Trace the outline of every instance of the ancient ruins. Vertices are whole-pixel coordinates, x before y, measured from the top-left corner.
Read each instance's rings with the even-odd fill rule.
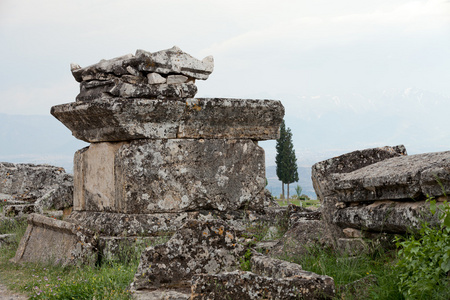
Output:
[[[65,265],[98,263],[101,258],[117,255],[121,245],[132,245],[166,236],[167,242],[146,248],[142,253],[140,263],[131,286],[137,299],[298,299],[329,299],[335,296],[335,286],[333,278],[308,272],[299,265],[278,259],[287,255],[303,255],[311,246],[330,247],[354,256],[369,249],[372,244],[391,246],[393,235],[417,229],[423,220],[436,225],[439,219],[429,213],[427,198],[432,197],[441,202],[448,199],[445,191],[450,191],[450,151],[407,156],[405,146],[385,147],[355,151],[317,163],[312,168],[312,179],[316,193],[321,202],[321,210],[311,210],[291,205],[287,208],[278,207],[265,187],[265,155],[257,141],[277,138],[284,113],[281,101],[213,98],[194,98],[197,91],[195,80],[206,80],[215,67],[212,56],[199,60],[177,48],[173,48],[152,53],[141,50],[83,68],[75,64],[71,65],[72,74],[80,86],[80,92],[73,102],[52,107],[51,114],[69,128],[74,136],[91,144],[75,153],[73,177],[60,168],[42,165],[0,163],[0,196],[4,201],[2,217],[18,218],[28,214],[28,227],[14,258],[15,262],[48,261]],[[255,244],[246,230],[259,222],[269,225],[267,241]],[[275,220],[287,221],[287,231],[280,240],[270,240],[276,233]],[[249,257],[249,268],[244,271],[240,265],[244,256]],[[0,235],[0,247],[9,237]]]
[[[321,201],[323,222],[335,247],[352,250],[358,252],[366,247],[363,238],[376,239],[391,234],[402,234],[418,228],[423,220],[435,225],[439,221],[437,215],[431,215],[426,199],[431,196],[441,202],[447,199],[446,191],[450,191],[450,151],[412,155],[407,155],[405,146],[400,146],[369,149],[352,152],[317,163],[312,168],[312,178],[315,190]]]

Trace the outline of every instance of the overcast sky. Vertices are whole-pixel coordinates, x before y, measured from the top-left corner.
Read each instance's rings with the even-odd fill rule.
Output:
[[[337,96],[335,104],[345,102],[354,108],[359,100],[344,97],[349,94],[373,95],[388,90],[418,89],[450,97],[450,0],[415,1],[403,0],[307,0],[245,1],[181,0],[177,1],[127,0],[69,0],[0,0],[0,113],[15,114],[48,114],[52,105],[73,102],[80,86],[71,75],[69,66],[71,62],[85,66],[142,49],[152,52],[176,46],[199,59],[212,54],[215,60],[215,70],[206,82],[197,82],[199,97],[269,98],[281,99],[289,116],[294,120],[297,115],[316,115],[330,107],[321,95]],[[439,111],[450,111],[449,102],[440,104]],[[358,104],[365,107],[365,99]],[[385,142],[381,139],[372,142]]]

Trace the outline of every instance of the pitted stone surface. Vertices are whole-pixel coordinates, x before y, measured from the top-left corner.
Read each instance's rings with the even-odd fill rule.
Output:
[[[234,210],[265,201],[265,179],[264,150],[250,140],[222,140],[218,139],[192,140],[184,139],[182,140],[135,140],[129,143],[97,143],[76,153],[74,173],[76,191],[74,195],[74,210],[103,211],[140,214],[145,213],[178,212],[208,209],[223,211]]]
[[[46,208],[61,209],[72,206],[73,196],[73,178],[71,174],[66,173],[63,168],[47,165],[22,164],[4,163],[0,163],[0,200],[8,200],[8,205],[31,203],[35,203],[41,208],[48,209]],[[14,201],[20,201],[15,204]]]
[[[239,265],[239,258],[243,255],[245,248],[242,244],[237,231],[231,227],[226,222],[219,220],[214,220],[203,222],[190,220],[185,223],[181,229],[177,231],[167,243],[147,248],[142,254],[139,266],[132,284],[132,288],[137,290],[144,289],[156,289],[162,287],[188,286],[192,277],[196,274],[215,274],[220,272],[236,270]]]
[[[314,164],[312,168],[312,179],[314,188],[316,193],[321,200],[327,196],[331,196],[335,194],[334,187],[334,174],[346,174],[381,161],[391,158],[406,155],[406,148],[402,145],[391,147],[389,146],[355,151]]]
[[[16,263],[21,262],[48,262],[56,264],[69,265],[78,265],[93,264],[97,261],[96,248],[96,240],[93,233],[89,230],[78,225],[64,221],[58,220],[40,215],[36,214],[32,214],[28,216],[28,227],[20,243],[15,256],[12,260]]]
[[[445,191],[450,191],[450,151],[444,152],[429,153],[406,156],[396,157],[385,160],[348,173],[334,175],[334,188],[337,194],[339,201],[348,202],[356,202],[380,200],[413,199],[419,200],[425,198],[427,194],[431,197],[436,197],[443,196]]]
[[[205,299],[238,299],[243,300],[276,299],[332,299],[335,295],[333,278],[328,277],[332,284],[326,285],[316,277],[305,278],[302,276],[297,276],[282,278],[275,278],[260,276],[251,272],[237,271],[227,272],[217,274],[200,274],[193,277],[192,293],[191,298],[196,300]]]
[[[114,141],[125,141],[148,138],[155,139],[202,138],[215,138],[265,140],[278,138],[280,124],[284,115],[284,108],[280,101],[212,98],[206,98],[166,101],[162,100],[110,98],[102,98],[87,102],[74,102],[51,107],[51,113],[69,129],[76,138],[89,142]]]
[[[73,75],[78,82],[96,80],[106,80],[111,76],[120,76],[128,74],[135,75],[141,72],[153,73],[154,72],[162,74],[177,73],[198,79],[206,80],[213,70],[214,66],[214,62],[212,56],[206,57],[201,61],[184,52],[179,48],[175,46],[172,48],[152,53],[142,50],[137,50],[135,55],[130,54],[107,60],[102,60],[98,63],[84,68],[82,68],[75,64],[71,64],[71,70]]]
[[[437,215],[431,215],[429,208],[429,204],[423,201],[412,202],[378,201],[369,205],[362,205],[355,207],[349,207],[337,210],[333,217],[333,222],[342,228],[351,227],[365,230],[374,231],[396,233],[408,232],[409,230],[421,228],[421,222],[426,221],[432,225],[438,224],[439,220]]]

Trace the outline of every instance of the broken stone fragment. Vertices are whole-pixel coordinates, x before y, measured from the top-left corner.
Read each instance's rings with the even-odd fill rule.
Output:
[[[138,68],[140,71],[155,72],[162,74],[177,73],[201,80],[206,80],[212,72],[214,68],[214,61],[212,56],[206,57],[201,61],[184,52],[178,47],[174,46],[173,48],[152,53],[142,50],[137,50],[135,55],[138,62]]]
[[[331,299],[335,296],[334,283],[332,278],[328,276],[329,282],[323,282],[316,274],[316,277],[305,278],[302,276],[297,276],[281,278],[276,278],[261,276],[251,272],[237,271],[225,272],[217,274],[198,274],[193,277],[193,281],[191,299],[199,300],[216,299],[250,299],[248,300],[268,299]]]
[[[104,98],[86,102],[74,102],[51,107],[51,113],[66,126],[70,129],[76,138],[89,142],[114,141],[125,141],[148,138],[152,139],[201,138],[218,138],[264,140],[278,138],[280,124],[284,115],[284,108],[280,101],[266,100],[207,98],[168,101],[143,99]]]
[[[73,176],[65,172],[64,168],[47,165],[22,164],[4,163],[0,163],[0,191],[1,199],[11,199],[17,201],[24,201],[10,204],[29,204],[39,202],[39,209],[63,209],[72,206],[73,196]]]
[[[432,215],[429,210],[429,204],[424,201],[408,202],[384,201],[378,201],[372,204],[364,206],[352,207],[337,210],[333,215],[333,222],[341,227],[351,227],[364,230],[395,233],[405,233],[415,229],[419,229],[422,222],[427,221],[430,225],[435,225],[439,223],[437,215]]]
[[[337,195],[339,201],[348,202],[356,202],[382,200],[423,199],[427,196],[434,197],[443,196],[446,189],[450,189],[450,151],[443,152],[429,153],[396,157],[388,159],[372,164],[349,173],[333,175],[334,189]],[[421,188],[423,183],[426,189]],[[436,174],[440,174],[440,178]]]
[[[179,75],[169,75],[167,78],[167,84],[174,84],[181,83],[185,83],[190,79],[187,76]]]
[[[109,74],[119,77],[126,74],[141,76],[141,70],[145,73],[154,73],[167,74],[171,73],[180,74],[197,79],[206,80],[213,70],[214,66],[214,62],[212,56],[207,57],[201,61],[184,52],[177,47],[152,53],[141,50],[137,50],[135,55],[130,54],[123,56],[107,60],[102,60],[98,63],[84,68],[79,68],[79,65],[71,64],[71,70],[74,77],[78,82],[94,80],[100,80]]]
[[[111,143],[95,143],[77,152],[74,159],[74,177],[75,183],[74,210],[103,211],[126,213],[153,213],[190,211],[204,209],[215,209],[220,211],[233,210],[248,206],[259,198],[265,198],[264,150],[250,140],[204,139],[206,140],[184,139],[156,140],[143,139],[129,142]]]
[[[151,84],[162,84],[166,83],[166,78],[157,73],[149,73],[148,75],[147,73],[148,83]]]
[[[192,220],[188,220],[171,238],[169,241],[164,244],[150,247],[143,251],[141,258],[134,280],[132,284],[132,288],[137,290],[144,289],[156,289],[162,287],[185,286],[189,286],[192,278],[195,274],[215,274],[220,272],[231,271],[237,269],[239,265],[239,259],[244,254],[245,248],[240,242],[239,233],[225,222],[220,220],[214,220],[203,222]]]
[[[36,262],[69,265],[92,265],[97,261],[96,244],[96,240],[92,231],[75,224],[36,214],[31,214],[28,218],[28,227],[20,243],[15,256],[12,261],[16,263],[23,262]]]

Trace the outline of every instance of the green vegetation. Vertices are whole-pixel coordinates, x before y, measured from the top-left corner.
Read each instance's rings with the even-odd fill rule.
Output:
[[[20,239],[23,235],[26,228],[26,222],[8,222],[2,221],[0,224],[0,233],[15,233],[17,237],[16,242],[1,248],[0,255],[0,281],[16,292],[27,294],[32,299],[132,299],[132,294],[128,289],[129,285],[132,281],[138,265],[141,249],[130,248],[122,250],[126,251],[127,261],[121,261],[112,259],[102,262],[101,266],[70,266],[64,267],[47,264],[46,265],[33,263],[15,264],[8,261],[15,255]]]
[[[434,214],[438,213],[442,223],[437,227],[430,226],[428,223],[424,222],[417,237],[413,234],[406,238],[397,238],[397,245],[400,249],[398,253],[399,259],[397,266],[397,270],[400,281],[399,288],[407,298],[414,299],[448,299],[450,292],[450,282],[449,278],[450,272],[450,205],[446,201],[438,206],[434,198],[429,199],[431,212]]]
[[[280,127],[280,137],[281,138],[277,139],[276,148],[277,153],[275,158],[276,162],[276,170],[277,176],[282,183],[282,197],[284,200],[284,184],[287,184],[287,198],[289,202],[289,184],[295,182],[299,181],[297,166],[297,161],[293,144],[292,137],[292,133],[290,128],[286,128],[284,120],[283,120]]]
[[[279,258],[300,264],[306,270],[333,277],[336,285],[337,299],[448,299],[450,294],[449,272],[450,268],[450,205],[446,202],[437,205],[435,199],[429,199],[432,213],[438,214],[443,223],[436,228],[424,223],[420,232],[397,240],[398,249],[388,250],[372,245],[369,253],[362,253],[356,257],[340,253],[328,248],[318,247],[311,247],[306,254],[294,256],[286,253]],[[14,243],[2,247],[0,254],[0,281],[15,291],[29,295],[33,299],[132,299],[132,293],[127,289],[133,279],[139,260],[140,249],[124,248],[126,260],[111,259],[103,261],[99,266],[66,267],[28,263],[20,265],[8,262],[14,255],[20,239],[26,228],[26,223],[1,220],[0,225],[0,233],[15,233],[17,237]],[[279,238],[286,232],[288,219],[277,220],[276,225],[263,223],[259,224],[251,223],[247,229],[247,236],[251,241],[247,246],[251,246],[267,238],[268,234],[275,228],[277,233],[275,238]],[[251,270],[250,260],[252,254],[249,249],[240,260],[240,269]],[[311,202],[316,206],[319,200],[303,200],[303,204]]]

